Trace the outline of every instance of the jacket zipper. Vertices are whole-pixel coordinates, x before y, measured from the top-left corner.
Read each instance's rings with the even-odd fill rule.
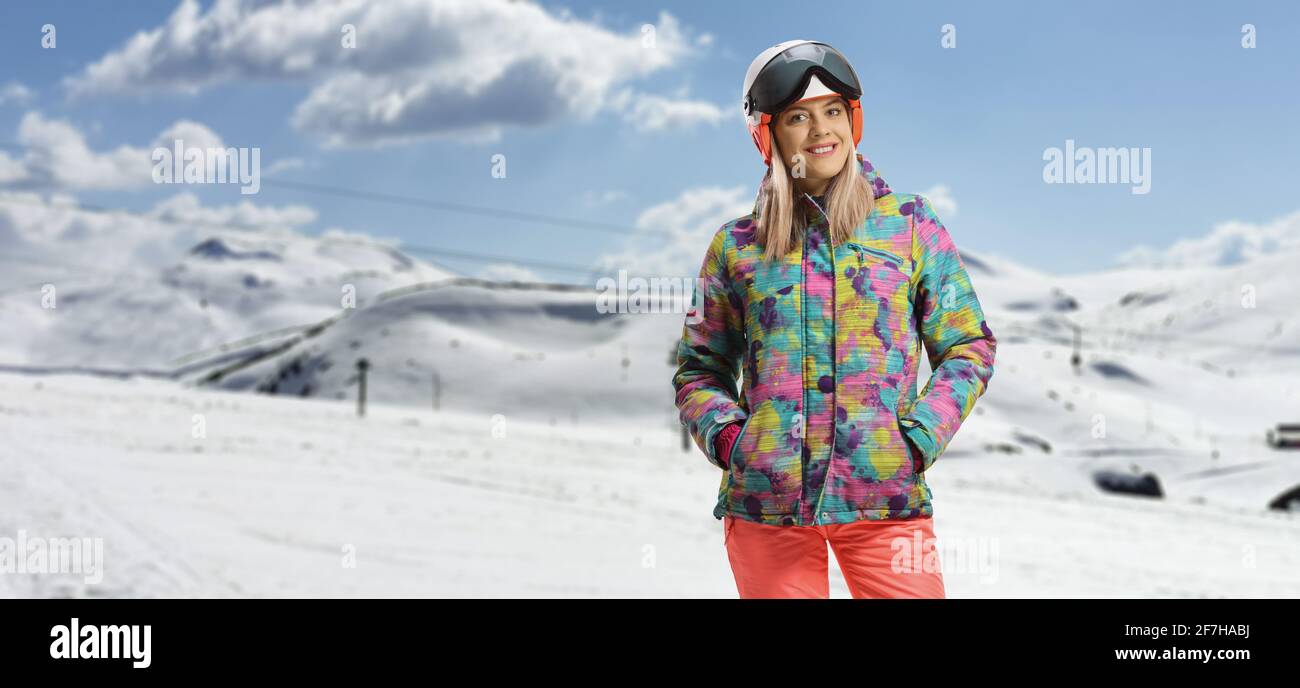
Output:
[[[862,253],[869,253],[900,266],[904,259],[891,253],[881,250],[855,243],[850,243],[849,246],[853,248],[859,254],[860,266],[861,268]]]
[[[804,421],[804,412],[807,406],[806,331],[806,323],[805,310],[807,303],[806,274],[805,270],[810,231],[806,225],[804,231],[800,268],[801,286],[801,306],[800,310],[801,322],[800,334],[801,340],[800,356],[801,362],[801,394],[802,402],[799,416],[801,425]],[[801,460],[801,496],[806,486],[807,471],[803,463],[803,456],[802,445],[808,441],[805,432],[801,432],[800,436],[801,444],[800,454]],[[814,522],[816,519],[816,512],[814,512]]]
[[[817,514],[821,514],[822,500],[828,487],[833,461],[837,437],[836,424],[838,418],[837,409],[838,378],[836,368],[836,347],[837,331],[836,320],[837,302],[836,293],[837,269],[835,265],[835,246],[831,241],[829,219],[825,217],[826,221],[825,233],[827,237],[828,251],[831,257],[832,269],[831,273],[832,293],[831,363],[833,384],[831,409],[832,427],[831,451],[825,468],[823,483],[816,508]]]
[[[834,258],[835,248],[831,242],[829,223],[824,209],[813,202],[821,211],[827,226],[823,232],[823,243],[827,245],[831,256],[832,270],[832,353],[831,361],[832,367],[832,379],[834,380],[835,353],[834,348],[835,326],[835,314],[836,304],[834,280],[836,276]],[[819,521],[821,514],[821,508],[829,480],[831,465],[834,453],[834,432],[833,435],[831,449],[831,457],[828,461],[825,469],[823,482],[813,514],[814,524]],[[832,405],[831,412],[833,424],[836,417],[835,400],[838,383],[832,393]],[[804,258],[806,262],[807,248],[807,236],[809,232],[805,229]],[[806,370],[803,381],[805,397],[806,395]],[[806,350],[800,353],[806,361]],[[807,417],[805,413],[803,420],[806,427]],[[804,274],[802,265],[801,267],[801,280]],[[808,442],[805,431],[803,441]]]

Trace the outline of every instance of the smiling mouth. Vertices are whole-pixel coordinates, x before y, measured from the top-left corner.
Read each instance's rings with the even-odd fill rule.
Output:
[[[838,143],[827,143],[805,149],[806,152],[813,157],[826,157],[834,153],[838,147]]]

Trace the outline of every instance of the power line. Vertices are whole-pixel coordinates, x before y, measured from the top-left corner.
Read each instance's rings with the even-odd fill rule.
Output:
[[[1178,333],[1141,332],[1136,328],[1116,328],[1101,326],[1081,325],[1085,333],[1104,333],[1119,337],[1132,338],[1162,342],[1187,342],[1233,349],[1254,348],[1266,349],[1275,353],[1296,353],[1300,348],[1294,347],[1270,346],[1266,344],[1259,344],[1237,340],[1225,340],[1197,335],[1189,335]],[[1028,331],[1046,338],[1051,337],[1068,338],[1070,334],[1052,331],[1040,325],[1012,322],[1007,327]]]
[[[572,264],[507,257],[494,257],[487,254],[479,254],[427,247],[410,245],[403,245],[404,250],[417,253],[431,253],[448,257],[459,257],[480,260],[507,260],[513,263],[590,275],[600,272],[595,268],[579,266]]]
[[[286,180],[264,179],[262,183],[289,189],[334,196],[343,196],[372,201],[480,215],[500,219],[521,220],[627,236],[630,231],[620,226],[543,214],[514,211],[400,195]],[[402,244],[402,250],[424,254],[482,261],[502,261],[589,276],[597,273],[598,269],[592,267],[490,254],[451,251],[428,246]],[[88,212],[109,213],[119,212],[167,223],[169,218],[144,216],[130,211],[84,204],[68,207]],[[175,223],[224,229],[252,230],[256,227],[188,220],[176,220]],[[0,147],[21,151],[24,147],[12,142],[0,142]],[[61,205],[41,202],[42,206],[57,207]],[[443,266],[438,266],[453,272],[460,272]]]
[[[257,226],[243,225],[174,217],[145,215],[127,210],[79,203],[48,203],[44,201],[6,196],[0,196],[0,203],[13,203],[105,215],[122,214],[144,221],[151,221],[165,224],[242,231],[257,231]],[[590,276],[599,272],[599,268],[559,262],[543,261],[498,254],[458,251],[423,245],[401,244],[398,248],[403,251],[485,262],[507,262]]]
[[[15,203],[98,214],[125,214],[140,220],[176,225],[205,227],[241,231],[257,230],[256,226],[220,223],[173,217],[144,215],[124,209],[116,209],[86,204],[55,203],[16,197],[0,196],[0,203]],[[408,252],[485,262],[508,262],[583,275],[589,277],[599,274],[600,268],[573,264],[538,260],[496,254],[459,251],[430,246],[401,244],[398,249]],[[1244,346],[1268,348],[1276,352],[1290,353],[1295,349],[1255,344],[1243,344],[1238,341],[1228,341],[1182,334],[1166,334],[1140,331],[1136,328],[1111,328],[1095,325],[1086,325],[1085,330],[1091,333],[1103,332],[1112,335],[1150,340],[1174,340],[1236,348]],[[1011,323],[1011,327],[1035,330],[1042,336],[1066,336],[1066,334],[1049,331],[1041,326],[1029,325],[1025,323]]]
[[[343,196],[364,200],[485,216],[500,219],[520,220],[554,225],[567,228],[582,229],[626,236],[630,234],[629,228],[623,226],[544,214],[510,210],[403,195],[304,182],[274,179],[261,179],[262,184],[288,189],[334,196]],[[22,152],[28,148],[15,142],[0,142],[0,147]]]
[[[508,210],[407,196],[285,180],[263,179],[262,184],[297,190],[336,196],[345,196],[366,200],[480,215],[502,219],[510,219],[551,224],[568,228],[584,229],[626,236],[630,233],[626,227],[544,214]]]

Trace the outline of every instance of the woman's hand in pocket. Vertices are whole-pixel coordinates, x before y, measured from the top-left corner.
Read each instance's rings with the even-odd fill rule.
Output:
[[[715,453],[721,463],[729,470],[730,466],[729,460],[734,443],[740,431],[743,421],[735,421],[730,423],[719,432],[714,441],[714,445]]]

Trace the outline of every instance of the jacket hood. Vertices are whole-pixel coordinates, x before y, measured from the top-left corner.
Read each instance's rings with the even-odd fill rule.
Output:
[[[855,152],[859,165],[859,171],[866,179],[873,190],[875,199],[879,199],[893,192],[868,159],[859,152]],[[759,189],[752,212],[754,222],[758,221],[763,204],[769,189],[769,180],[773,168],[769,166],[763,178],[760,182]]]

